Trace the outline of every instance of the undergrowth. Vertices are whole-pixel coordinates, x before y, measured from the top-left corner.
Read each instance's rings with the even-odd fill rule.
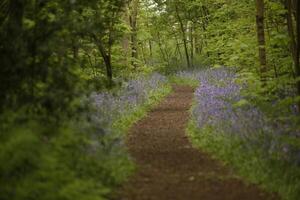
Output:
[[[266,159],[263,157],[264,153],[264,149],[256,148],[250,149],[245,146],[247,146],[246,142],[239,137],[233,134],[225,134],[217,131],[212,127],[208,126],[200,129],[197,127],[195,119],[191,119],[187,128],[187,132],[194,146],[203,150],[211,154],[215,158],[221,160],[226,164],[233,168],[235,172],[246,180],[252,183],[257,184],[269,191],[277,193],[285,200],[295,200],[299,199],[300,193],[300,184],[299,180],[300,174],[300,170],[298,166],[289,164],[283,160],[273,159]]]
[[[144,102],[136,107],[130,112],[125,112],[125,115],[117,117],[110,132],[105,131],[102,126],[98,126],[97,121],[94,125],[83,117],[82,120],[76,121],[67,120],[58,127],[53,126],[53,124],[41,124],[34,121],[25,123],[17,126],[15,122],[0,123],[0,200],[21,200],[25,199],[54,200],[102,200],[109,199],[115,189],[121,185],[134,171],[134,165],[127,153],[124,143],[124,137],[129,128],[139,119],[144,116],[149,109],[158,102],[171,91],[170,85],[166,83],[148,93],[148,97]],[[19,119],[22,113],[6,114],[9,115],[18,115]],[[14,118],[7,115],[8,119]]]

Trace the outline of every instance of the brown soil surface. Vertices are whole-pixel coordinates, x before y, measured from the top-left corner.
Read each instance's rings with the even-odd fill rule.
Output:
[[[128,137],[127,143],[130,153],[134,159],[138,167],[137,171],[121,189],[118,199],[125,200],[262,200],[277,199],[276,197],[263,191],[256,186],[251,184],[247,184],[233,174],[231,170],[220,162],[213,159],[208,155],[192,147],[192,146],[184,132],[189,118],[189,111],[193,97],[193,89],[185,86],[174,86],[174,92],[166,98],[143,119],[133,126]]]

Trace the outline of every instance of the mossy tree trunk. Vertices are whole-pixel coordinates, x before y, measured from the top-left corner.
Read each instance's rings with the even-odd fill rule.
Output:
[[[266,85],[267,77],[267,71],[268,71],[267,67],[266,48],[265,36],[264,23],[264,11],[265,9],[264,0],[256,0],[256,16],[257,34],[259,50],[259,54],[260,68],[261,79],[263,86]]]

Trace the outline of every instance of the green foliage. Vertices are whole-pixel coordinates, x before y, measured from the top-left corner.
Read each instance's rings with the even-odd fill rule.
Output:
[[[206,37],[208,38],[206,51],[212,64],[218,64],[228,66],[234,66],[246,68],[252,71],[256,69],[252,66],[255,65],[257,51],[256,50],[255,18],[255,4],[250,1],[233,1],[229,3],[222,1],[217,1],[210,10],[211,11],[210,22],[205,33]]]
[[[2,42],[0,48],[0,60],[2,64],[0,73],[1,79],[1,92],[0,96],[1,110],[4,108],[19,108],[25,106],[33,112],[45,112],[50,115],[60,116],[64,114],[74,112],[74,108],[70,106],[78,94],[90,93],[90,89],[99,88],[99,84],[105,85],[105,69],[100,69],[103,64],[102,55],[98,47],[102,45],[105,51],[113,45],[121,36],[125,28],[121,25],[120,14],[123,8],[125,0],[105,1],[94,0],[88,2],[79,0],[71,1],[26,1],[6,0],[3,4],[3,8],[6,12],[5,20],[0,25],[0,38]],[[8,9],[12,7],[15,9]]]
[[[242,91],[242,95],[249,103],[257,106],[267,115],[269,119],[276,122],[287,123],[293,128],[289,131],[299,130],[299,116],[297,113],[297,104],[299,101],[299,96],[296,95],[296,91],[294,85],[294,80],[292,80],[288,77],[279,77],[273,80],[269,80],[267,85],[263,87],[257,74],[249,72],[241,72],[236,79],[237,83],[244,86],[244,88]]]
[[[106,199],[112,188],[124,181],[132,169],[132,166],[125,153],[121,148],[108,149],[104,145],[101,149],[101,140],[94,140],[88,132],[80,131],[80,129],[73,129],[77,126],[72,125],[65,126],[65,128],[51,129],[33,123],[27,125],[12,129],[1,137],[1,149],[0,160],[2,164],[0,169],[1,199],[100,199]],[[47,137],[50,131],[53,136]]]

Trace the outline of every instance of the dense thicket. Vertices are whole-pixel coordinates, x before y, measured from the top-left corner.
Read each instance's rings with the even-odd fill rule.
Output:
[[[108,79],[112,79],[111,64],[111,48],[114,43],[119,37],[121,28],[117,27],[120,22],[120,17],[125,1],[120,0],[112,1],[38,1],[5,0],[1,2],[1,32],[0,30],[1,45],[0,49],[1,55],[1,111],[5,108],[17,108],[24,105],[34,106],[34,110],[42,109],[52,113],[59,111],[65,112],[71,104],[76,94],[88,90],[88,83],[98,78],[97,73],[104,71],[99,66],[104,61],[106,68]]]

